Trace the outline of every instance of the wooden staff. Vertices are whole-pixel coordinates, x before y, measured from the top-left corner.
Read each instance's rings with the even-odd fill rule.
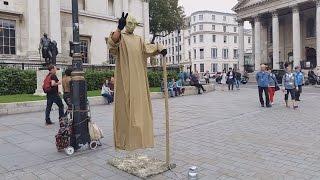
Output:
[[[165,109],[166,133],[166,166],[169,167],[170,165],[170,149],[169,132],[169,115],[168,98],[168,92],[167,75],[167,71],[165,59],[162,55],[163,76],[163,80],[165,100]]]

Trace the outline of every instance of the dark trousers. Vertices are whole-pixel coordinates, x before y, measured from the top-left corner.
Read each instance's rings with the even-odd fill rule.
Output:
[[[204,93],[205,90],[202,84],[196,83],[198,84],[194,84],[194,86],[198,88],[198,94],[202,93],[201,92],[201,88]]]
[[[112,99],[114,99],[112,95],[110,94],[102,94],[103,97],[106,98],[106,99],[108,103],[109,104],[113,102],[114,100]]]
[[[289,97],[289,93],[291,95],[291,99],[294,100],[296,99],[295,95],[296,91],[295,89],[286,89],[285,96],[285,101],[288,101]]]
[[[63,98],[65,102],[66,103],[68,108],[66,112],[65,113],[66,116],[68,112],[68,110],[72,110],[72,106],[71,93],[66,92],[63,94]]]
[[[234,90],[234,81],[233,80],[229,80],[228,85],[228,90]]]
[[[207,85],[208,84],[210,83],[209,79],[206,78],[205,80]]]
[[[268,91],[268,87],[258,87],[259,93],[259,98],[261,105],[264,105],[263,92],[265,93],[266,105],[268,106],[270,104]]]
[[[52,108],[53,103],[55,103],[59,108],[59,119],[63,117],[64,117],[64,106],[62,102],[62,100],[58,94],[47,94],[47,105],[45,113],[45,118],[46,122],[50,122],[51,121],[50,119],[50,115]]]
[[[298,87],[298,91],[296,91],[295,98],[297,101],[300,100],[300,96],[302,92],[302,85],[299,85]]]

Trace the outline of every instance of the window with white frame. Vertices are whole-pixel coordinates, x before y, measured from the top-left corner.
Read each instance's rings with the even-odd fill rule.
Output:
[[[238,59],[238,49],[234,49],[233,52],[233,59]]]
[[[211,59],[217,59],[217,48],[211,48]]]
[[[226,32],[227,31],[227,27],[225,26],[223,26],[223,32]]]
[[[225,17],[227,16],[223,16],[223,21],[226,21],[227,18]]]
[[[228,49],[225,48],[223,49],[222,50],[223,59],[228,59]]]
[[[216,42],[216,35],[212,35],[212,42]]]
[[[215,21],[215,15],[212,15],[212,20]]]
[[[188,45],[191,45],[191,41],[189,37],[188,40]]]
[[[204,72],[204,64],[202,63],[200,63],[200,72]]]
[[[234,27],[234,32],[237,32],[237,27]]]
[[[238,64],[233,64],[233,68],[234,70],[238,70]]]
[[[224,36],[224,43],[227,43],[227,36]]]
[[[83,63],[87,63],[85,64],[89,63],[89,58],[88,56],[89,52],[90,38],[88,37],[80,37],[80,52],[82,59]]]
[[[195,33],[196,31],[196,26],[193,26],[193,29]]]
[[[203,30],[203,25],[199,25],[199,30]]]
[[[251,37],[248,37],[248,42],[250,45],[251,41]]]
[[[196,19],[196,16],[193,16],[193,20],[195,23]]]
[[[195,60],[197,56],[196,55],[197,51],[196,53],[196,49],[192,50],[194,51],[194,58]]]
[[[204,49],[202,47],[200,50],[200,59],[204,59]]]
[[[234,43],[238,43],[237,38],[237,36],[234,36]]]
[[[227,64],[223,64],[223,70],[224,70],[228,71],[229,65]]]
[[[212,25],[212,30],[215,31],[215,25]]]
[[[203,15],[201,15],[203,14],[199,15],[199,21],[202,21],[203,19]]]
[[[198,71],[197,70],[197,64],[194,64],[194,72]]]
[[[190,61],[191,59],[191,51],[188,51],[188,55]]]
[[[216,63],[212,63],[211,66],[211,72],[217,72],[218,70],[218,64]]]
[[[12,54],[12,55],[16,54],[16,21],[0,19],[0,54]]]
[[[199,41],[202,42],[204,41],[204,35],[199,35]]]
[[[196,36],[193,36],[194,43],[196,43]]]

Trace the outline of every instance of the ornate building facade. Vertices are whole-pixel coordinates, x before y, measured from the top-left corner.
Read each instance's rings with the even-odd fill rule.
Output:
[[[56,41],[60,53],[58,56],[58,63],[67,63],[71,61],[69,54],[69,41],[72,41],[72,27],[71,0],[0,0],[0,61],[5,62],[40,62],[40,55],[38,50],[40,39],[43,33],[47,33],[50,39]],[[105,41],[105,38],[109,36],[110,32],[116,29],[118,19],[123,11],[128,12],[136,18],[141,25],[136,30],[136,34],[141,35],[149,40],[149,6],[148,1],[144,0],[78,0],[79,12],[81,51],[84,55],[83,62],[89,64],[114,63],[109,61],[109,55]]]
[[[240,0],[233,9],[237,14],[237,19],[241,27],[243,27],[243,22],[248,21],[251,23],[253,31],[254,55],[253,53],[255,70],[259,70],[261,62],[269,65],[275,69],[282,69],[284,63],[290,63],[295,66],[300,65],[305,69],[312,69],[317,68],[319,71],[320,63],[320,0]],[[240,42],[242,42],[243,37],[240,32]],[[243,53],[241,47],[239,54]],[[240,66],[246,65],[244,63]]]

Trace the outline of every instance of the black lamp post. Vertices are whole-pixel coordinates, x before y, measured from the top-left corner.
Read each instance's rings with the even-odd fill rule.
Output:
[[[84,76],[83,68],[82,63],[82,58],[80,52],[80,39],[79,30],[78,7],[78,0],[72,0],[72,16],[73,38],[73,49],[72,58],[73,56],[72,64],[73,70],[72,74],[71,89],[71,93],[73,108],[73,131],[71,139],[71,144],[77,151],[82,145],[90,144],[90,138],[88,130],[88,114],[87,95],[87,91],[86,82]]]
[[[178,50],[177,48],[178,52],[178,56],[177,61],[178,61],[178,65],[180,65],[180,30],[178,27]]]

